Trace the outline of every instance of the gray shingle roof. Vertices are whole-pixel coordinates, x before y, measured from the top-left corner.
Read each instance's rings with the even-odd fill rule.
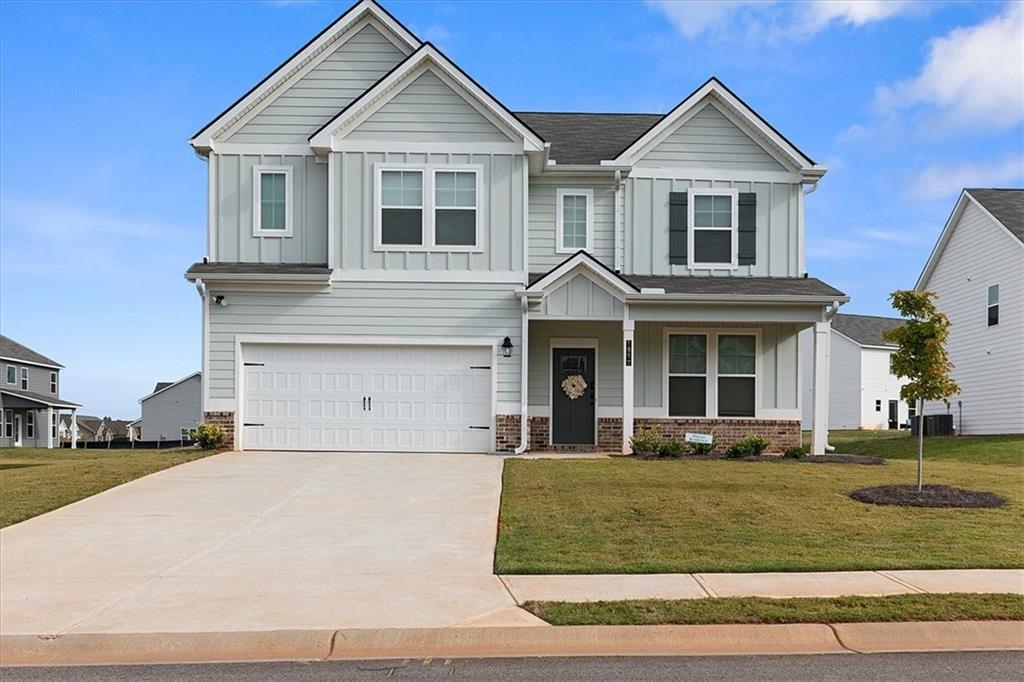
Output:
[[[655,124],[663,118],[664,114],[561,113],[554,112],[515,112],[517,116],[546,141],[552,143],[550,157],[560,165],[577,164],[594,165],[603,160],[613,159]]]
[[[151,393],[155,393],[159,391],[172,385],[175,382],[157,382],[154,387]]]
[[[1024,243],[1024,189],[969,188],[965,190],[970,194],[1020,240]]]
[[[6,387],[0,387],[0,393],[6,394],[13,397],[19,397],[27,400],[45,405],[56,407],[62,407],[73,408],[82,407],[79,404],[53,397],[52,395],[46,395],[16,388]]]
[[[33,363],[62,367],[64,366],[50,358],[30,349],[6,336],[0,335],[0,356]]]
[[[832,319],[832,328],[862,345],[887,346],[895,347],[895,345],[883,339],[882,332],[904,325],[906,320],[899,318],[838,313]]]
[[[666,294],[714,295],[731,296],[802,296],[841,299],[847,297],[844,293],[817,278],[757,277],[717,277],[616,275],[639,290],[646,288],[664,289]],[[531,286],[549,273],[532,273],[529,278]]]
[[[279,264],[261,263],[195,263],[187,269],[187,274],[195,275],[214,274],[249,274],[292,275],[318,275],[329,276],[332,270],[324,264],[292,263]]]

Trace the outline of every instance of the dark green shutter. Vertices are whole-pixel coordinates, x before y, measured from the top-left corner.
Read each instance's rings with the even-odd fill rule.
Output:
[[[754,265],[756,260],[756,193],[739,193],[738,198],[738,265]]]
[[[670,247],[669,252],[670,264],[687,264],[687,231],[688,221],[687,210],[688,194],[684,192],[670,192],[669,197],[669,227]]]

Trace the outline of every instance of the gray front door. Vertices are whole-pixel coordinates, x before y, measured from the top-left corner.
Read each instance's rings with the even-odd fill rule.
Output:
[[[552,352],[551,436],[553,444],[570,444],[591,445],[595,444],[595,401],[596,393],[595,348],[555,348]],[[571,386],[568,393],[563,383],[570,379],[569,384],[579,385],[578,377],[582,377],[585,387],[580,395],[575,396]]]

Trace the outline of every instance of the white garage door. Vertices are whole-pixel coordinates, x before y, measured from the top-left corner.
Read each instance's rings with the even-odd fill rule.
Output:
[[[493,426],[492,401],[492,351],[491,347],[251,344],[242,346],[244,374],[243,397],[243,444],[247,449],[299,450],[369,450],[437,452],[490,452]]]

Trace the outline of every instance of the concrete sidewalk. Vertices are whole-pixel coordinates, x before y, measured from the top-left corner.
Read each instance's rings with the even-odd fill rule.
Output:
[[[779,573],[728,573],[605,575],[505,575],[499,576],[518,604],[530,601],[568,601],[572,602],[650,599],[695,599],[713,597],[764,597],[779,598],[802,597],[875,596],[921,593],[999,593],[1024,594],[1024,569],[967,569],[963,570],[912,570]]]

